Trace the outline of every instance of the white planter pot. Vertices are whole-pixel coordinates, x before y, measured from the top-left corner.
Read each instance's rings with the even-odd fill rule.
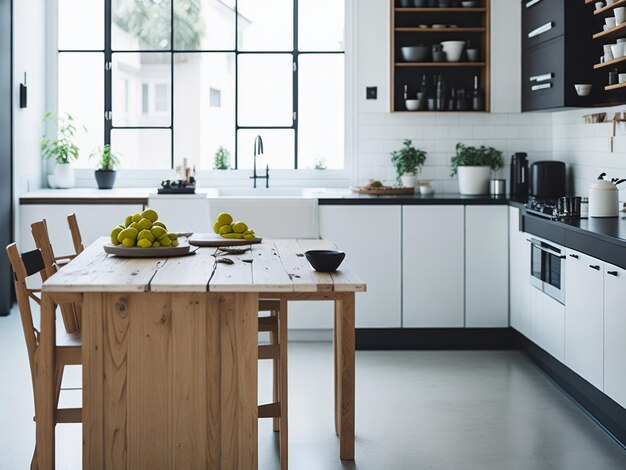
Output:
[[[460,193],[464,195],[478,195],[489,194],[490,166],[459,166],[457,169]]]
[[[414,174],[406,173],[400,177],[402,186],[405,187],[411,187],[415,188],[417,184],[417,176]]]
[[[55,187],[63,189],[71,188],[75,185],[75,180],[74,171],[70,164],[62,164],[56,163],[54,170],[54,177]]]

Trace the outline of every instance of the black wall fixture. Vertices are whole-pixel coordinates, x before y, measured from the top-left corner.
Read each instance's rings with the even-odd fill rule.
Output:
[[[12,163],[12,0],[0,0],[0,315],[8,315],[12,302],[11,294],[12,288],[10,267],[5,250],[6,245],[12,241],[13,224]]]
[[[27,106],[27,76],[25,71],[24,75],[24,79],[22,84],[21,82],[20,85],[19,104],[20,108],[26,108]]]

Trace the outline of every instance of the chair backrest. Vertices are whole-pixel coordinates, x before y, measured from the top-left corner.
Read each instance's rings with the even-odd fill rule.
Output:
[[[41,253],[39,249],[34,250],[20,255],[16,244],[12,243],[5,248],[13,271],[15,288],[21,320],[27,348],[33,381],[34,381],[34,356],[38,343],[39,332],[34,325],[30,303],[30,298],[39,304],[40,300],[35,294],[34,290],[27,287],[27,278],[31,276],[45,271],[45,264]]]
[[[67,219],[71,234],[74,248],[76,255],[80,254],[84,249],[84,247],[80,231],[75,213],[73,213],[69,215],[68,214]]]

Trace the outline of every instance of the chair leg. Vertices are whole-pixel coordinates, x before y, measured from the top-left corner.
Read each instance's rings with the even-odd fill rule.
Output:
[[[279,361],[275,357],[272,361],[273,394],[272,394],[274,403],[278,402],[279,390]],[[270,331],[270,343],[274,345],[278,344],[278,334],[274,331]],[[278,433],[279,429],[279,418],[272,418],[273,424],[273,431]],[[271,316],[277,316],[280,318],[277,311],[270,311]]]
[[[58,409],[61,388],[64,369],[64,365],[57,363],[55,370],[55,409]]]
[[[287,348],[288,344],[287,337],[287,319],[288,315],[287,308],[287,301],[281,298],[280,307],[280,313],[278,321],[278,330],[280,354],[279,361],[280,362],[279,387],[280,416],[279,423],[280,458],[281,470],[287,470],[288,466],[288,391]]]
[[[30,470],[37,470],[39,469],[37,457],[37,448],[35,444],[35,447],[32,459],[31,461]]]

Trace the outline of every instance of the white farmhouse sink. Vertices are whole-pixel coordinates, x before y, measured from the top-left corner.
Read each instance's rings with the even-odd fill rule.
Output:
[[[218,188],[217,191],[219,197],[252,198],[309,198],[316,197],[316,194],[324,190],[317,188],[260,188],[242,187],[240,188]]]

